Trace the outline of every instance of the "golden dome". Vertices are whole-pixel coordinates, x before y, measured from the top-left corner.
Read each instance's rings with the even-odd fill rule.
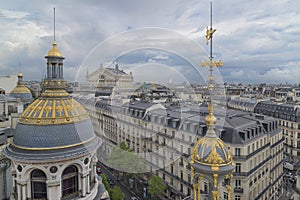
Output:
[[[52,49],[48,52],[48,56],[63,57],[62,53],[57,49],[57,45],[55,41],[53,44],[53,45]]]
[[[233,163],[231,153],[228,147],[220,138],[214,137],[209,137],[205,136],[198,141],[195,146],[191,157],[191,162],[196,163],[207,166],[214,167],[229,165]]]
[[[25,110],[22,114],[19,120],[20,123],[25,124],[53,125],[56,124],[68,124],[88,119],[88,114],[86,110],[76,101],[71,98],[46,98],[40,97],[30,104]]]
[[[32,98],[32,94],[30,90],[25,86],[23,85],[25,84],[21,84],[17,83],[19,84],[11,91],[9,96],[11,97],[25,99],[30,99]]]
[[[17,77],[18,76],[19,77],[23,77],[23,74],[22,73],[18,73]]]
[[[16,94],[26,93],[30,93],[31,95],[31,92],[26,86],[22,85],[18,85],[10,92]]]

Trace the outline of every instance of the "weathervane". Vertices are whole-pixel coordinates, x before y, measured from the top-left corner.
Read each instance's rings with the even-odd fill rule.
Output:
[[[212,51],[212,43],[213,35],[216,31],[216,29],[213,29],[212,26],[212,2],[210,2],[210,28],[206,27],[206,41],[207,45],[210,41],[210,52],[209,61],[204,60],[201,64],[204,67],[209,67],[210,74],[209,77],[209,87],[210,95],[212,94],[213,88],[214,87],[213,84],[214,77],[213,76],[213,67],[220,67],[222,66],[222,62],[221,60],[217,61],[213,60]],[[213,116],[213,106],[211,97],[210,96],[210,101],[208,109],[209,111],[209,115]]]

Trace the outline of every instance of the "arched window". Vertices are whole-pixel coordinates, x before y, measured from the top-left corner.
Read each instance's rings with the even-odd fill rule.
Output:
[[[78,168],[73,165],[71,165],[64,170],[62,174],[62,197],[67,197],[76,196],[78,193]]]
[[[31,176],[31,185],[32,199],[37,199],[42,200],[47,199],[47,193],[46,180],[47,180],[46,176],[44,172],[38,169],[36,169],[32,171]]]

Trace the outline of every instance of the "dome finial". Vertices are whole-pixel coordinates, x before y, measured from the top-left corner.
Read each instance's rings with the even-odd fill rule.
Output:
[[[52,49],[48,52],[48,56],[63,57],[62,53],[57,49],[56,37],[55,26],[55,6],[53,9],[53,45]]]
[[[56,42],[55,37],[55,7],[53,8],[54,12],[53,23],[53,30],[54,28],[53,32],[54,30],[53,34],[54,33],[53,35],[54,39],[53,37],[54,41],[54,44]]]

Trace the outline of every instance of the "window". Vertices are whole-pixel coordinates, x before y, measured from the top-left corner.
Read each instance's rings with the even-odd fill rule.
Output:
[[[235,156],[240,156],[241,149],[239,148],[235,148]]]
[[[43,171],[36,169],[32,171],[31,176],[31,189],[32,199],[46,200],[47,198],[47,192],[46,179],[47,179],[45,174]]]
[[[205,181],[204,183],[204,192],[207,193],[208,193],[208,185]]]
[[[183,179],[183,171],[180,171],[180,178]]]
[[[236,165],[235,169],[236,173],[240,173],[241,171],[241,163],[236,163]]]
[[[191,175],[188,175],[188,181],[190,184],[191,180]]]
[[[183,158],[180,158],[180,160],[179,165],[182,166],[183,166]]]
[[[73,165],[71,165],[64,170],[62,174],[62,197],[72,197],[77,195],[78,189],[78,168]]]
[[[187,188],[187,196],[190,196],[191,194],[191,189],[189,188]]]
[[[241,200],[241,196],[239,195],[235,195],[235,200]]]
[[[235,187],[237,188],[241,188],[241,180],[237,179],[236,181],[235,179]]]
[[[226,192],[223,193],[224,200],[228,200],[228,193]]]

